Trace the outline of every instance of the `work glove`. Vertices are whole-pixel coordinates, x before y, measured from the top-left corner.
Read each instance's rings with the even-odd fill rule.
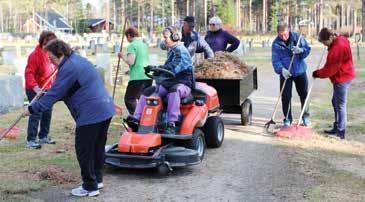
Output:
[[[42,89],[40,88],[38,87],[40,86],[35,86],[34,88],[33,86],[33,91],[38,95],[43,93]]]
[[[318,70],[316,70],[312,72],[312,77],[314,78],[318,78],[319,77],[318,74]]]
[[[290,78],[292,75],[291,74],[287,69],[283,68],[282,69],[281,75],[286,79]]]
[[[304,52],[303,48],[297,47],[298,46],[293,46],[291,50],[293,53],[294,54],[300,54]]]

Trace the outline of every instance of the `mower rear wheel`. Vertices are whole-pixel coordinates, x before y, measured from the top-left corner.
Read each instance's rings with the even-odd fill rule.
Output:
[[[247,125],[251,125],[252,121],[252,103],[250,99],[247,99],[242,103],[241,108],[241,121],[242,125],[247,126]]]
[[[192,139],[188,140],[185,145],[186,148],[191,149],[198,151],[198,155],[200,160],[203,160],[205,152],[206,145],[205,143],[204,134],[201,129],[197,128],[193,131]]]
[[[214,148],[218,148],[222,145],[224,138],[224,125],[223,121],[220,117],[216,116],[213,116],[208,118],[203,128],[206,143],[207,147]]]

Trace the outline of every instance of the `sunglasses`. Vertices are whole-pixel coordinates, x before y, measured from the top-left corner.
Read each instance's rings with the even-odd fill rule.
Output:
[[[215,26],[217,24],[212,23],[209,23],[210,26]]]

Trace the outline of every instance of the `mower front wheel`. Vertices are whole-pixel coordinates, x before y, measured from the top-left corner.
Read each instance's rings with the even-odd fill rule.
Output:
[[[211,148],[218,148],[222,145],[224,138],[224,125],[223,121],[220,117],[216,116],[213,116],[208,118],[203,128],[204,133],[205,137],[206,145]]]
[[[185,145],[186,148],[191,149],[198,151],[198,155],[200,160],[203,160],[205,152],[206,145],[204,137],[204,133],[200,129],[196,128],[193,133],[192,138],[193,139],[188,140],[186,144]]]

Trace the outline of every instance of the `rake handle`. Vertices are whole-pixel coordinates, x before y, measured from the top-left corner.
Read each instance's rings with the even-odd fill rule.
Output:
[[[297,126],[299,126],[302,118],[303,118],[304,114],[304,112],[308,103],[310,95],[312,91],[314,84],[315,78],[313,78],[313,80],[310,87],[309,87],[307,95],[300,114],[297,124]],[[325,52],[325,49],[322,53],[320,61],[317,67],[317,71],[318,70],[322,62]]]
[[[121,60],[119,56],[118,55],[118,60],[116,72],[114,83],[112,95],[112,100],[114,101],[116,87],[117,81],[120,65],[120,60]],[[125,17],[124,26],[123,24],[122,38],[120,46],[120,48],[119,52],[123,52],[122,51],[124,40],[124,34],[126,27],[127,21],[127,17]]]

